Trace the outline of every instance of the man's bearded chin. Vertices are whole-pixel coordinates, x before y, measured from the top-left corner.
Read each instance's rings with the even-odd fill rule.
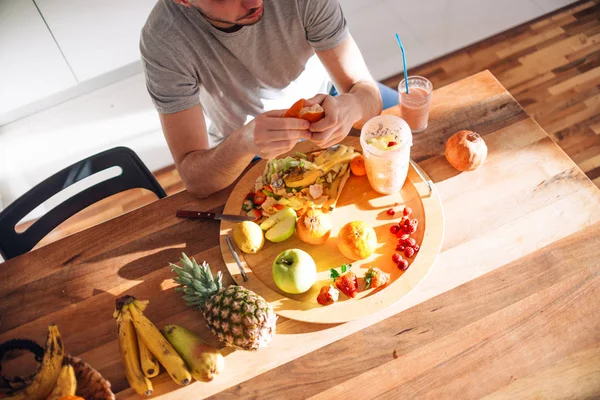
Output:
[[[204,17],[210,21],[241,26],[250,26],[255,24],[259,22],[262,18],[264,14],[264,11],[257,19],[250,22],[245,22],[243,21],[249,17],[243,17],[238,20],[234,21],[231,21],[223,20],[206,13],[200,9],[196,7],[195,6]],[[255,11],[257,10],[253,10],[253,12]]]
[[[206,13],[201,9],[197,6],[193,4],[190,0],[172,0],[177,3],[183,5],[187,7],[192,7],[197,9],[203,16],[209,20],[220,23],[236,25],[244,26],[248,26],[253,25],[259,22],[264,14],[264,10],[257,20],[246,23],[242,20],[246,19],[255,12],[258,8],[251,10],[246,16],[239,19],[240,20],[232,21],[224,20]]]

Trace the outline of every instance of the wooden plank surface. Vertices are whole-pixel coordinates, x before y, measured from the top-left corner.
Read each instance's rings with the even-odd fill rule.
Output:
[[[166,399],[204,398],[238,386],[243,382],[377,324],[373,330],[390,328],[377,323],[494,270],[534,253],[552,262],[544,248],[600,222],[600,191],[524,111],[488,71],[436,90],[433,99],[430,128],[414,138],[413,154],[436,184],[443,202],[446,219],[445,241],[437,262],[420,286],[392,307],[362,319],[341,325],[315,325],[279,318],[275,337],[269,348],[256,353],[234,351],[227,354],[225,371],[211,383],[195,383],[184,388],[177,388],[164,373],[153,380],[156,394]],[[199,201],[185,192],[171,196],[7,262],[0,269],[0,341],[15,337],[43,338],[48,323],[56,322],[61,330],[67,351],[89,362],[111,381],[120,399],[137,397],[127,386],[119,360],[115,323],[112,317],[115,298],[126,293],[151,301],[146,314],[159,326],[169,323],[185,325],[216,345],[200,314],[187,308],[174,290],[173,275],[167,264],[177,260],[181,251],[210,263],[214,269],[225,270],[219,247],[219,226],[210,222],[176,219],[175,210],[182,208],[220,210],[226,202],[230,188]],[[462,174],[452,169],[442,155],[444,142],[455,130],[473,128],[483,134],[489,149],[488,161],[477,171]],[[507,284],[500,278],[494,290],[467,292],[482,302],[505,306],[510,317],[518,318],[528,311],[518,305],[512,308],[493,296]],[[475,317],[485,317],[467,300],[450,305],[453,317],[466,327],[476,322]],[[599,235],[585,236],[591,243],[581,267],[593,272],[592,264],[599,255]],[[587,365],[596,358],[588,353],[576,354],[567,350],[562,360],[565,368],[580,360]],[[570,268],[553,268],[557,285],[567,290],[569,279],[574,279]],[[513,343],[514,349],[534,354],[534,340]],[[531,286],[533,298],[545,299],[547,286]],[[470,343],[467,337],[460,343],[477,347],[487,339],[475,335]],[[587,291],[571,302],[575,308],[595,293]],[[353,354],[358,364],[368,361],[369,355]],[[579,333],[591,341],[597,331],[587,330]],[[535,366],[527,363],[522,374],[532,375]],[[440,385],[453,381],[453,375],[439,377]],[[450,329],[447,321],[441,318],[432,322]],[[571,315],[581,325],[582,312]],[[427,312],[422,310],[415,318],[427,319]],[[440,349],[424,344],[421,351]],[[467,356],[459,351],[455,359],[462,360]],[[545,332],[551,341],[556,336],[551,332]],[[514,386],[509,390],[520,391],[522,387]],[[510,365],[512,358],[503,358]]]
[[[246,398],[277,399],[285,389],[286,399],[317,399],[480,398],[593,398],[600,395],[600,320],[597,313],[600,300],[600,264],[593,259],[600,234],[600,222],[590,227],[483,276],[332,344],[217,395],[215,399],[231,399]]]

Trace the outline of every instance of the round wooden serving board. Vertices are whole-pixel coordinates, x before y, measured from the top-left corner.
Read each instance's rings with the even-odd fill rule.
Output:
[[[437,191],[431,180],[432,192],[411,165],[406,182],[400,191],[391,195],[382,195],[372,190],[366,176],[361,177],[351,176],[343,189],[335,210],[330,213],[333,227],[329,240],[321,245],[310,245],[301,241],[296,233],[286,241],[279,243],[266,242],[262,250],[255,254],[245,254],[235,245],[231,232],[236,223],[222,220],[220,231],[221,251],[226,265],[236,283],[256,292],[270,302],[276,313],[290,319],[314,323],[341,323],[356,319],[388,307],[410,292],[424,278],[436,259],[442,244],[444,228],[444,218],[442,205]],[[317,281],[308,292],[298,295],[287,294],[278,289],[272,278],[272,264],[279,253],[290,248],[302,249],[312,256],[317,266]],[[367,259],[353,262],[345,257],[338,251],[336,243],[338,231],[346,222],[361,220],[373,226],[378,238],[378,249]],[[409,269],[402,273],[391,260],[398,240],[390,232],[390,227],[399,221],[405,205],[412,208],[413,214],[419,221],[417,232],[412,235],[420,246],[420,251],[411,259]],[[337,302],[328,306],[319,305],[316,300],[321,287],[332,283],[329,269],[352,263],[352,271],[359,277],[359,293],[353,300],[342,294]],[[240,214],[242,204],[248,192],[253,191],[255,179],[263,173],[267,161],[262,160],[245,174],[233,190],[224,208],[224,214]],[[363,277],[371,265],[391,274],[391,282],[382,288],[365,290]],[[226,234],[230,236],[241,261],[248,280],[244,281],[234,258],[229,249],[225,239]],[[308,152],[318,149],[311,142],[301,142],[290,155],[297,151]],[[359,138],[347,137],[343,143],[360,150]],[[395,217],[388,216],[386,212],[390,207],[398,211]]]

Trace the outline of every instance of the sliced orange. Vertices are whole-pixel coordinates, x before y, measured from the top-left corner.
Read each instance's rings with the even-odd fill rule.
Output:
[[[350,166],[352,173],[356,176],[363,176],[366,174],[366,170],[364,160],[364,155],[360,155],[353,158],[350,164]]]

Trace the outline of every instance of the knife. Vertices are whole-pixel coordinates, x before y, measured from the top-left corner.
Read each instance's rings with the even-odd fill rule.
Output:
[[[230,251],[235,260],[241,274],[244,282],[246,282],[248,279],[246,275],[238,255],[237,254],[234,248],[228,235],[225,235],[225,238]]]
[[[221,214],[209,212],[203,212],[183,210],[178,210],[175,215],[180,218],[198,219],[219,220],[227,220],[240,222],[245,221],[254,221],[255,217],[235,215]]]
[[[429,180],[424,177],[423,172],[422,173],[420,166],[417,165],[413,160],[409,158],[409,161],[410,163],[413,167],[422,180],[426,183],[429,189],[429,194],[430,196],[433,190],[432,186]]]

